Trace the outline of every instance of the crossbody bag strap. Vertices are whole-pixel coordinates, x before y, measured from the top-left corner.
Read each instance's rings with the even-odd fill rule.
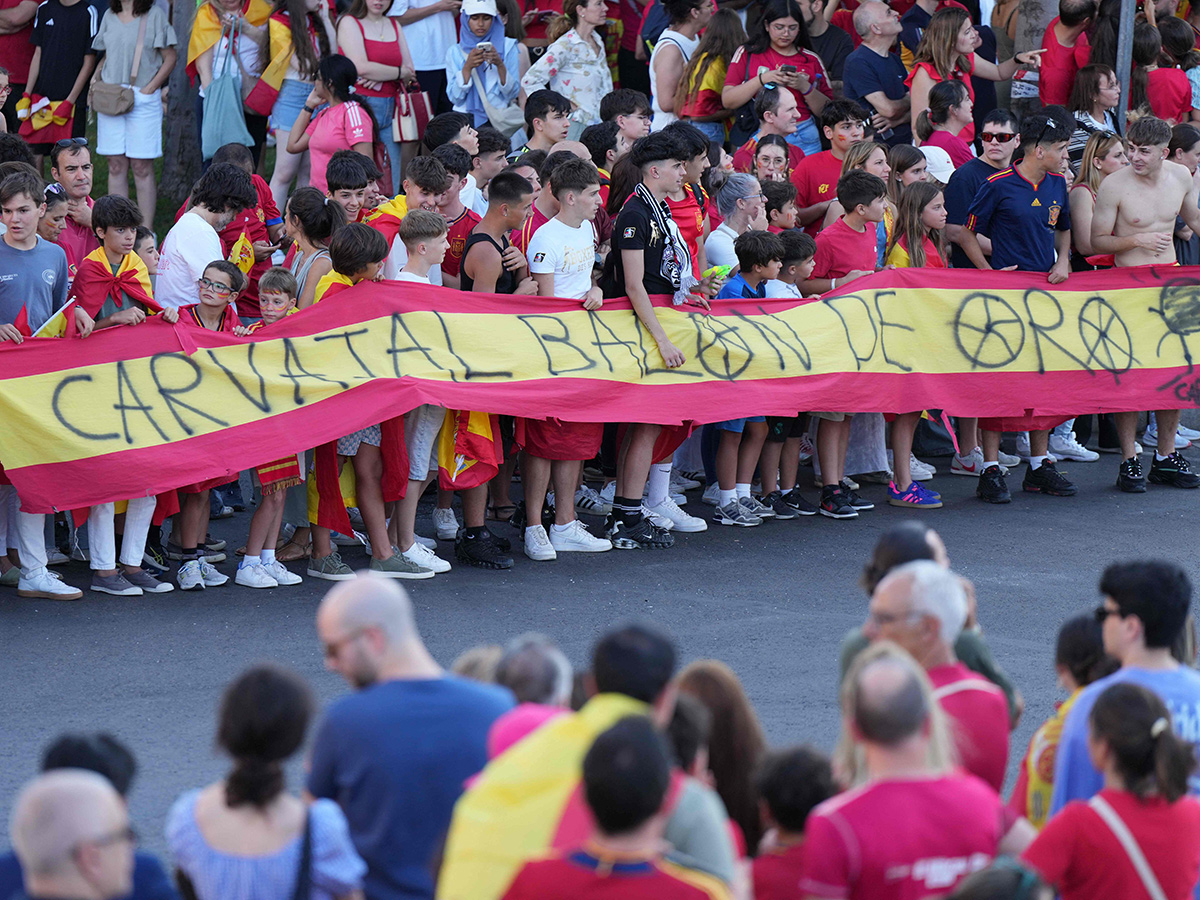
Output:
[[[130,78],[130,85],[135,86],[143,53],[144,43],[147,27],[147,20],[150,12],[148,12],[140,17],[137,42],[134,55]]]
[[[301,854],[298,870],[296,884],[292,900],[310,900],[312,892],[312,859],[313,855],[312,812],[310,808],[306,812],[305,828],[302,839]]]
[[[1167,900],[1167,896],[1158,881],[1136,840],[1121,817],[1102,796],[1096,795],[1088,803],[1117,839],[1134,867],[1151,900]]]

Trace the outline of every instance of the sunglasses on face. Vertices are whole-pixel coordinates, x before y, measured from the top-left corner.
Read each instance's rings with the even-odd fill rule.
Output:
[[[989,143],[994,141],[999,142],[1007,142],[1012,140],[1016,135],[1010,132],[1000,132],[992,133],[984,132],[980,134],[980,139],[985,143]]]

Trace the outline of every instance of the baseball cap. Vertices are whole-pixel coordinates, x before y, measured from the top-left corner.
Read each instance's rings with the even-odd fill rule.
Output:
[[[490,15],[497,18],[499,15],[495,0],[463,0],[461,8],[461,13],[468,17],[475,15]]]
[[[948,152],[941,147],[926,145],[919,148],[926,158],[928,174],[944,185],[948,182],[955,169]]]

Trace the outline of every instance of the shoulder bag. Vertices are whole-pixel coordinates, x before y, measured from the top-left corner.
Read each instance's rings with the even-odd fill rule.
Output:
[[[490,123],[503,135],[508,138],[525,125],[524,114],[520,107],[516,104],[504,107],[496,107],[487,95],[477,69],[472,69],[471,78],[473,84]]]
[[[102,67],[97,67],[97,77],[93,79],[89,87],[88,105],[98,113],[111,116],[120,116],[130,111],[134,103],[134,92],[144,47],[148,16],[148,12],[140,17],[137,40],[130,77],[130,83],[126,85],[106,83],[98,79]]]
[[[1096,795],[1089,801],[1089,806],[1095,811],[1121,845],[1148,894],[1152,900],[1167,900],[1167,896],[1153,872],[1136,840],[1121,817],[1103,797]]]
[[[432,107],[428,93],[423,91],[418,81],[414,80],[407,83],[401,82],[398,86],[395,116],[393,122],[393,137],[396,142],[412,142],[420,140],[429,121],[433,118]]]

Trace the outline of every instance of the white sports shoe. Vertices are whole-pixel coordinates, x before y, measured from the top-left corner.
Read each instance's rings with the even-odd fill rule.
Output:
[[[707,523],[704,519],[690,515],[679,507],[672,499],[668,499],[659,504],[646,507],[653,518],[670,520],[674,531],[685,533],[693,533],[707,531]]]
[[[549,535],[549,541],[555,553],[566,552],[604,552],[612,549],[612,543],[607,539],[597,537],[591,534],[577,518],[560,531],[556,526],[551,528]]]
[[[235,583],[239,585],[257,589],[278,587],[279,583],[262,564],[246,566],[239,566],[235,575]]]
[[[652,524],[666,531],[671,531],[674,527],[674,522],[670,519],[654,512],[643,502],[641,509],[642,515],[648,519]]]
[[[1028,432],[1021,432],[1017,434],[1016,443],[1016,453],[1020,461],[1028,462],[1031,456],[1031,451]]]
[[[670,490],[674,493],[681,493],[701,487],[701,482],[684,476],[677,471],[673,469],[671,474],[670,483]]]
[[[22,574],[18,582],[18,595],[27,598],[39,598],[59,600],[77,600],[82,598],[84,592],[63,582],[58,575],[44,568],[28,577]]]
[[[434,508],[432,517],[436,530],[436,535],[439,540],[451,541],[456,539],[459,528],[458,522],[453,509]]]
[[[225,585],[229,580],[228,576],[221,573],[212,565],[205,560],[201,559],[199,563],[200,572],[203,583],[206,587],[219,586]]]
[[[1158,440],[1157,421],[1149,423],[1142,436],[1146,438],[1146,444],[1157,449]],[[1191,444],[1191,440],[1183,435],[1181,430],[1177,429],[1174,444],[1176,450],[1187,449]]]
[[[1049,438],[1049,453],[1057,459],[1091,462],[1099,459],[1099,454],[1086,448],[1077,441],[1075,433],[1071,432],[1068,437],[1062,437],[1052,432]]]
[[[1195,430],[1181,424],[1177,425],[1177,435],[1194,442],[1200,440],[1200,431]]]
[[[981,447],[975,447],[967,454],[954,456],[951,467],[951,472],[955,474],[973,477],[979,477],[983,469],[983,453]]]
[[[282,586],[290,586],[299,584],[303,581],[302,577],[292,572],[276,559],[268,563],[263,563],[263,568]]]
[[[1018,466],[1022,461],[1020,457],[998,450],[998,461],[1003,471],[1002,474],[1007,474],[1007,469]]]
[[[585,484],[577,490],[575,496],[575,507],[577,512],[582,512],[594,515],[606,515],[611,512],[612,507],[611,498],[606,502],[599,491]]]
[[[701,497],[702,502],[707,505],[714,506],[718,505],[720,493],[718,484],[714,483],[706,488]]]
[[[415,534],[415,541],[428,549],[433,550],[437,548],[437,541],[433,538],[426,537],[419,534]],[[371,551],[368,545],[368,553]]]
[[[531,559],[538,561],[548,561],[556,559],[556,552],[543,526],[541,524],[525,528],[524,541],[524,552]]]
[[[197,589],[204,589],[205,585],[200,570],[200,560],[192,559],[181,564],[178,571],[178,582],[181,590],[187,591]]]
[[[70,556],[63,554],[58,548],[47,548],[46,553],[47,561],[46,566],[59,566],[68,564],[71,560]]]
[[[414,541],[412,546],[401,554],[408,560],[418,565],[431,570],[436,574],[448,572],[452,568],[450,563],[438,556],[434,552],[419,541]]]

